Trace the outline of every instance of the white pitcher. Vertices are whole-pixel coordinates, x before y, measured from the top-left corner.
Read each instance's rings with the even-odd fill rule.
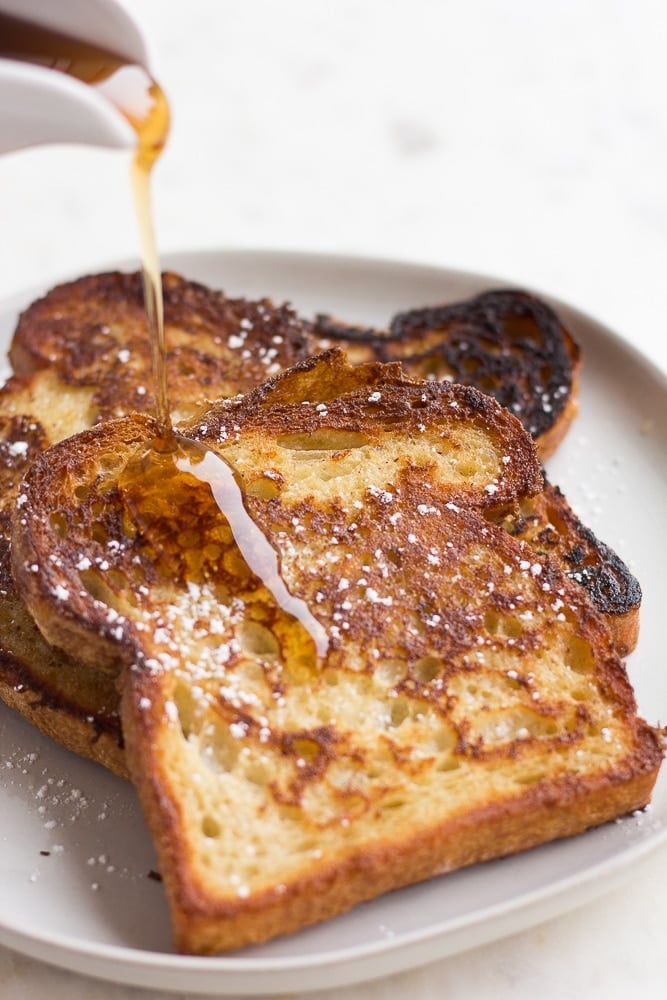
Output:
[[[111,103],[91,87],[66,74],[49,68],[0,57],[0,153],[47,143],[74,143],[98,146],[130,148],[136,145],[136,134],[127,121]],[[100,47],[130,62],[148,67],[147,47],[140,31],[123,0],[0,0],[0,12]]]

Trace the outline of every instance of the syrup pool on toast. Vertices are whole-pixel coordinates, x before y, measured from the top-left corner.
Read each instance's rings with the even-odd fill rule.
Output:
[[[236,592],[247,587],[252,577],[260,581],[279,609],[303,637],[296,640],[301,649],[313,648],[312,662],[321,661],[327,653],[328,641],[325,629],[312,614],[306,602],[290,593],[281,575],[278,556],[261,530],[245,510],[242,488],[232,467],[222,457],[202,443],[172,431],[167,439],[156,438],[149,450],[137,455],[127,463],[119,479],[119,487],[133,523],[149,542],[161,571],[169,576],[196,579],[207,576],[207,562],[224,564],[225,577],[230,581],[225,599],[231,600]]]

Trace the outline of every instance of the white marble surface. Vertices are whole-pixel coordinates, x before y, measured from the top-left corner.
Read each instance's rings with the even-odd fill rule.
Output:
[[[172,142],[157,172],[155,197],[159,243],[164,250],[214,246],[279,247],[361,253],[473,269],[537,288],[574,303],[614,327],[667,371],[667,58],[667,9],[660,0],[356,0],[281,0],[187,0],[136,0],[134,8],[152,43],[155,72],[169,94],[175,115]],[[667,978],[664,943],[667,926],[667,852],[662,850],[622,888],[570,914],[518,935],[391,979],[334,993],[341,1000],[455,997],[569,998],[663,997]],[[14,154],[0,160],[0,296],[100,268],[111,260],[137,256],[124,153],[51,147]],[[5,1000],[116,1000],[155,996],[57,971],[0,948],[0,996]]]

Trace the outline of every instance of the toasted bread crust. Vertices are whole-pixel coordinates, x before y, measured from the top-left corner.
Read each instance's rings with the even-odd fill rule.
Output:
[[[525,501],[515,510],[504,514],[500,522],[505,530],[529,543],[536,553],[556,555],[571,578],[584,587],[597,610],[604,615],[611,632],[615,647],[621,656],[626,656],[636,647],[639,631],[640,606],[642,596],[640,584],[617,554],[597,538],[594,533],[577,518],[561,490],[549,482],[541,493]]]
[[[0,392],[0,699],[48,736],[74,752],[100,762],[116,773],[127,777],[119,712],[119,694],[110,678],[65,656],[45,642],[17,592],[10,568],[10,516],[19,496],[23,474],[65,426],[73,433],[87,425],[87,401],[84,395],[64,404],[57,393],[60,385],[50,372],[36,376],[11,377]]]
[[[127,777],[119,709],[119,694],[112,677],[62,654],[43,639],[16,590],[10,571],[10,557],[4,531],[0,541],[0,633],[3,637],[0,649],[0,699],[42,732],[69,750],[100,763],[122,777]]]
[[[0,699],[45,735],[69,751],[100,764],[120,777],[127,779],[129,775],[125,759],[124,746],[118,708],[119,700],[117,692],[111,692],[108,701],[101,696],[93,699],[88,712],[84,709],[82,693],[94,680],[100,688],[108,688],[109,676],[102,673],[91,675],[91,668],[74,665],[70,657],[63,663],[70,676],[66,684],[58,682],[49,690],[44,679],[45,670],[43,664],[36,677],[30,661],[20,660],[0,649]],[[57,653],[51,652],[51,660],[57,657]]]
[[[319,660],[306,631],[237,555],[228,524],[197,477],[174,480],[166,508],[150,490],[146,508],[138,507],[121,471],[150,439],[151,421],[137,416],[99,426],[50,449],[34,463],[25,484],[26,500],[13,521],[13,570],[23,596],[42,627],[65,622],[62,643],[93,663],[122,663],[122,719],[130,770],[153,834],[172,911],[177,947],[204,954],[243,945],[332,916],[380,893],[445,871],[573,834],[647,804],[662,753],[655,731],[638,718],[634,696],[603,619],[557,563],[488,519],[491,511],[519,503],[541,489],[541,470],[530,438],[509,413],[473,389],[439,383],[415,384],[393,366],[348,367],[336,352],[306,361],[239,400],[217,403],[188,427],[187,436],[226,457],[243,483],[247,512],[280,557],[281,575],[290,593],[309,607],[327,633],[327,651]]]
[[[579,787],[574,796],[565,781],[554,782],[550,789],[545,788],[527,804],[526,796],[487,807],[419,835],[398,851],[390,844],[377,846],[359,856],[328,866],[284,890],[272,889],[244,903],[238,902],[211,910],[204,905],[200,894],[195,891],[172,908],[176,949],[187,954],[209,954],[254,944],[330,919],[380,895],[478,863],[502,858],[559,839],[573,836],[644,806],[651,796],[657,765],[649,747],[654,735],[649,733],[631,781],[616,783],[603,774]]]
[[[33,620],[37,621],[41,633],[48,643],[77,657],[83,663],[115,675],[123,665],[118,649],[109,649],[100,641],[101,637],[112,635],[116,628],[115,617],[109,615],[109,609],[101,602],[95,605],[90,616],[82,623],[83,609],[89,610],[90,595],[82,587],[78,567],[82,553],[87,552],[89,541],[84,532],[76,534],[74,525],[56,520],[55,513],[52,519],[44,519],[42,544],[52,545],[61,532],[67,532],[75,547],[70,553],[68,573],[70,588],[65,584],[61,571],[64,567],[52,563],[44,567],[44,572],[34,573],[36,548],[24,548],[25,535],[20,531],[13,540],[11,556],[13,578]],[[152,418],[135,413],[131,418],[107,422],[55,445],[46,453],[69,454],[64,468],[59,469],[60,495],[77,486],[68,475],[67,467],[96,470],[97,455],[90,448],[91,441],[103,451],[106,441],[115,441],[120,454],[135,451],[147,445],[156,426]],[[30,474],[34,490],[52,489],[56,484],[39,457],[31,467]],[[103,539],[99,546],[99,559],[103,558],[105,537],[112,537],[114,526],[109,522],[114,512],[108,504],[99,513],[99,530]],[[61,613],[53,615],[51,610],[54,592],[60,594]],[[17,525],[25,521],[22,504],[14,515]],[[52,510],[59,510],[55,502]]]

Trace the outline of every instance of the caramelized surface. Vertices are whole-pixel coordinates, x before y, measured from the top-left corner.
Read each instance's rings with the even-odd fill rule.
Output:
[[[637,642],[639,627],[639,610],[642,596],[640,584],[617,554],[601,541],[575,515],[562,492],[554,484],[547,483],[543,492],[522,502],[517,508],[501,517],[498,523],[508,532],[526,542],[538,555],[545,554],[558,559],[569,577],[584,588],[598,611],[604,614],[618,652],[623,657],[633,650]]]

